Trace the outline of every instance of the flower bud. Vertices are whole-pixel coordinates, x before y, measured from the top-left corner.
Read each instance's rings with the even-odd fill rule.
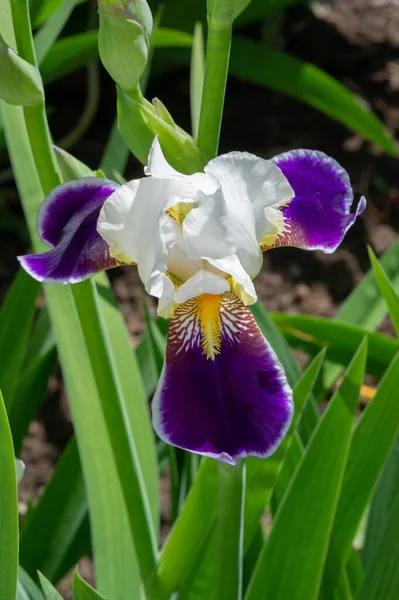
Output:
[[[128,96],[118,87],[118,113],[119,129],[126,143],[131,151],[142,163],[146,164],[148,156],[154,137],[158,136],[166,158],[170,164],[183,173],[189,174],[203,170],[205,163],[204,157],[191,136],[175,124],[170,114],[159,100],[155,100],[155,106],[146,100],[139,94]]]
[[[38,69],[23,59],[13,50],[7,45],[0,35],[0,98],[9,104],[27,106],[33,106],[43,102],[44,94],[41,77]]]
[[[251,0],[208,0],[208,19],[213,22],[223,25],[231,25],[234,21],[244,10],[249,4]]]
[[[146,0],[100,0],[99,5],[99,17],[100,21],[99,34],[99,52],[102,63],[115,82],[124,90],[128,91],[135,90],[147,64],[150,38],[152,27],[152,15]]]

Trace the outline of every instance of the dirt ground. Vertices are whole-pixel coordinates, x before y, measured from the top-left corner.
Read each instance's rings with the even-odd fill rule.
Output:
[[[331,316],[368,269],[367,242],[379,255],[395,241],[399,225],[399,172],[397,160],[382,155],[380,150],[317,111],[279,94],[231,79],[228,88],[220,151],[246,150],[267,158],[291,148],[315,148],[334,156],[349,171],[356,195],[365,194],[368,200],[367,210],[350,231],[338,251],[332,255],[289,249],[273,250],[265,255],[264,268],[255,282],[258,295],[268,309]],[[318,0],[313,12],[300,6],[286,11],[278,42],[281,49],[315,64],[337,78],[367,102],[397,136],[399,129],[399,0]],[[56,461],[72,430],[64,392],[55,373],[52,389],[38,419],[32,425],[21,455],[28,468],[20,487],[20,514],[25,514],[29,500],[40,495]],[[16,195],[10,183],[4,186],[7,223],[3,224],[1,253],[0,298],[4,293],[16,268],[15,255],[27,250],[26,232],[21,222]],[[133,343],[137,342],[144,329],[140,282],[134,268],[116,270],[112,274],[113,286],[130,331]],[[189,127],[189,81],[186,69],[155,78],[151,83],[147,95],[160,97],[183,127]],[[73,152],[96,168],[113,117],[114,89],[104,74],[104,87],[98,119]],[[49,99],[59,113],[60,101],[67,88],[69,96],[67,119],[72,123],[82,102],[82,75],[76,75],[49,89]],[[168,518],[168,480],[161,481],[164,519]],[[131,159],[127,176],[139,174],[139,166]],[[56,136],[61,135],[64,122],[52,122]],[[85,561],[81,575],[90,575],[90,562]],[[63,582],[62,592],[67,600],[69,583]],[[251,28],[246,34],[259,36],[258,28]],[[392,331],[387,321],[383,331]]]

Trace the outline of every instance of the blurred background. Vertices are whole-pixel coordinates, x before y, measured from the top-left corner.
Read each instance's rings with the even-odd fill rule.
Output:
[[[293,148],[308,148],[320,150],[336,158],[350,174],[356,197],[364,193],[368,202],[366,211],[351,230],[338,250],[332,255],[288,249],[273,250],[265,255],[264,268],[255,283],[259,297],[269,310],[305,313],[330,317],[370,266],[365,245],[370,244],[378,256],[395,241],[399,224],[399,165],[394,145],[372,143],[360,135],[351,103],[343,101],[337,88],[322,84],[318,94],[323,101],[312,101],[312,94],[304,88],[304,81],[318,81],[318,73],[309,63],[333,77],[355,96],[352,102],[372,110],[386,126],[393,138],[399,131],[399,0],[320,0],[316,2],[254,1],[237,23],[232,59],[232,71],[228,84],[220,147],[221,154],[232,150],[248,151],[267,158]],[[64,5],[69,15],[59,37],[57,52],[63,56],[62,67],[52,68],[57,56],[53,49],[43,61],[42,70],[45,79],[50,124],[55,143],[95,169],[99,166],[115,119],[116,96],[114,83],[98,62],[96,44],[89,44],[80,58],[69,54],[62,40],[97,29],[97,6],[95,2],[66,3],[55,0],[52,5]],[[72,434],[72,427],[59,368],[56,364],[47,388],[45,401],[25,440],[21,456],[28,466],[21,486],[20,514],[22,518],[49,478],[57,458]],[[190,131],[190,47],[155,48],[146,97],[160,97],[179,125]],[[0,139],[0,301],[4,296],[19,267],[15,257],[28,251],[28,236],[4,145]],[[142,290],[135,268],[118,268],[110,274],[116,295],[128,325],[133,344],[137,345],[145,325]],[[201,0],[171,0],[164,5],[161,25],[192,34],[196,20],[205,22],[205,3]],[[299,77],[293,77],[279,63],[266,60],[274,52],[287,54],[304,63],[296,63]],[[128,179],[142,175],[142,166],[129,155],[124,176]],[[31,3],[33,21],[38,31],[45,19],[39,0]],[[164,524],[169,520],[168,474],[162,478]],[[240,56],[246,47],[239,43],[242,36],[266,52],[252,52],[251,58]],[[90,561],[86,561],[80,569],[81,574],[90,578]],[[391,334],[391,325],[387,318],[382,327],[384,333]],[[264,76],[267,86],[254,82]],[[159,9],[159,2],[152,2],[153,11]],[[239,68],[245,58],[248,68]],[[150,312],[155,308],[148,299]],[[67,596],[67,581],[63,593]]]

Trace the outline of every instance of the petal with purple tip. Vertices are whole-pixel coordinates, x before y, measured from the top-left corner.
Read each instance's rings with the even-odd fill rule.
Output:
[[[20,265],[37,280],[52,283],[77,283],[100,271],[118,265],[117,261],[110,256],[108,245],[97,232],[97,222],[100,211],[105,201],[119,186],[113,182],[102,178],[89,177],[63,184],[54,189],[45,199],[39,210],[37,227],[40,238],[53,248],[49,251],[41,254],[35,254],[19,257]]]
[[[352,213],[353,195],[352,189],[348,175],[338,162],[321,152],[309,150],[294,150],[274,157],[273,161],[279,167],[296,194],[291,201],[281,208],[284,221],[284,229],[274,240],[264,240],[260,242],[262,250],[278,246],[294,246],[307,249],[319,249],[329,253],[333,252],[341,242],[346,232],[353,224],[359,214],[364,210],[366,202],[363,196]]]
[[[285,435],[291,420],[293,408],[292,393],[287,383],[284,372],[273,351],[264,338],[249,310],[232,292],[219,295],[204,294],[179,306],[170,324],[165,364],[152,406],[154,428],[162,439],[173,445],[232,464],[248,456],[266,457],[273,453]]]

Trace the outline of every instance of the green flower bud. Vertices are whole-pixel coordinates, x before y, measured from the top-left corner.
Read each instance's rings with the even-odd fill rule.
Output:
[[[249,4],[251,0],[208,0],[208,19],[213,22],[223,25],[231,25],[234,21],[244,10]]]
[[[44,92],[41,77],[38,69],[23,59],[13,50],[7,45],[0,35],[0,98],[9,104],[27,106],[34,106],[43,102]]]
[[[147,64],[150,38],[153,23],[151,12],[145,0],[100,0],[99,5],[99,16],[100,20],[99,35],[99,52],[102,63],[115,82],[124,90],[128,91],[135,90]]]
[[[128,96],[118,87],[118,114],[119,128],[124,139],[130,150],[143,164],[147,163],[148,156],[154,137],[157,135],[168,162],[178,170],[183,173],[189,174],[203,170],[205,163],[204,157],[191,136],[175,124],[170,114],[159,100],[155,100],[155,106],[143,98],[140,93]]]

